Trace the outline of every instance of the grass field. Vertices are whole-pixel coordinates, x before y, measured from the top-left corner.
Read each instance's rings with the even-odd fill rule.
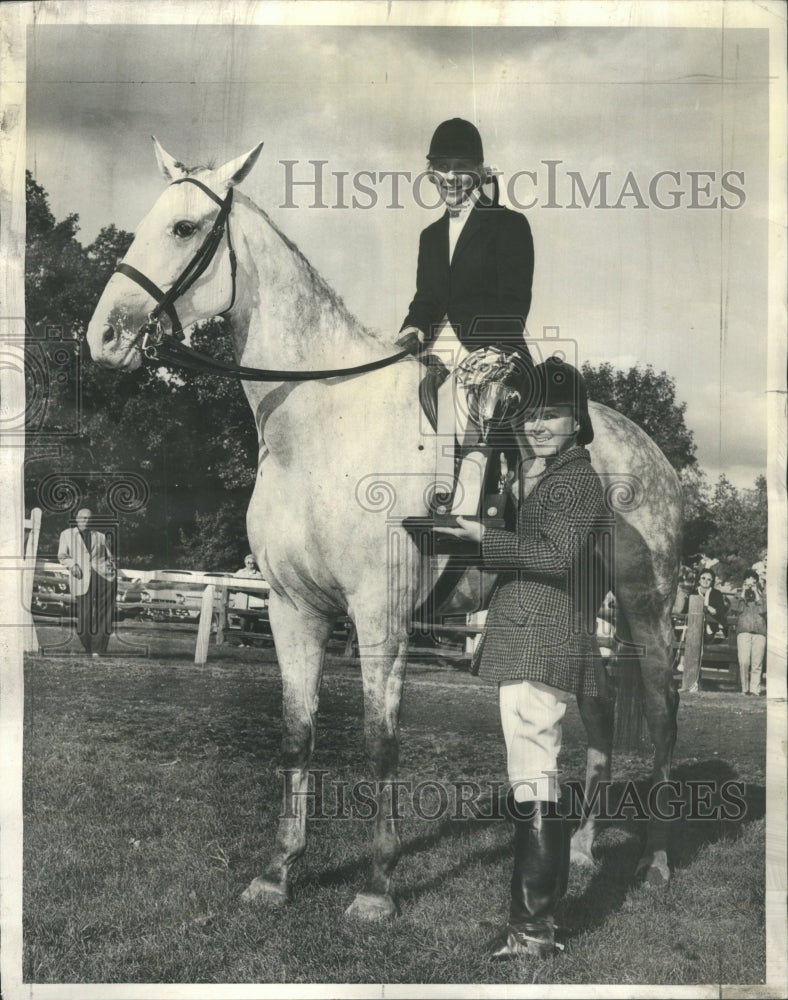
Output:
[[[595,870],[574,870],[557,918],[568,928],[566,952],[554,958],[492,965],[483,948],[505,914],[510,866],[509,829],[501,821],[404,818],[401,827],[404,850],[394,881],[402,915],[389,924],[369,925],[345,920],[342,912],[362,885],[371,843],[371,824],[358,820],[312,821],[308,853],[298,866],[294,903],[279,912],[239,902],[240,892],[262,870],[282,797],[277,770],[281,689],[273,649],[213,648],[206,667],[192,663],[194,635],[128,630],[148,643],[148,656],[111,645],[111,656],[97,661],[76,655],[30,657],[26,667],[24,977],[26,982],[323,983],[749,983],[764,981],[764,918],[765,700],[720,691],[682,697],[674,778],[680,781],[741,779],[747,810],[742,822],[681,819],[674,824],[671,863],[675,874],[667,889],[654,890],[631,880],[641,847],[642,823],[625,819],[609,823],[599,832]],[[493,690],[452,669],[416,663],[411,667],[402,716],[402,776],[416,781],[502,778],[504,762]],[[365,778],[361,732],[361,688],[358,665],[330,655],[323,687],[315,764],[333,779]],[[565,724],[564,777],[579,779],[583,774],[584,732],[573,707]],[[619,755],[614,766],[615,781],[646,779],[649,753]]]

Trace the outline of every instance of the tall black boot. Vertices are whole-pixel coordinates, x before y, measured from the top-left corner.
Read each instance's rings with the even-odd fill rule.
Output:
[[[569,864],[569,831],[556,803],[550,802],[533,802],[515,803],[510,800],[510,810],[514,823],[514,866],[511,885],[511,901],[508,925],[492,945],[491,958],[505,959],[524,954],[541,957],[551,954],[556,950],[554,915],[557,903],[566,890]]]

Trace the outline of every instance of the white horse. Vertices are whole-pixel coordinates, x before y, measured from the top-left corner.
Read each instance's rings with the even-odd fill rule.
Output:
[[[273,852],[263,875],[252,882],[243,897],[278,903],[290,898],[289,872],[306,847],[306,795],[325,647],[337,615],[348,614],[356,625],[361,662],[366,748],[379,795],[372,865],[365,885],[346,912],[374,919],[396,913],[390,882],[401,848],[388,804],[398,761],[398,722],[413,611],[422,602],[433,579],[410,536],[398,524],[403,516],[425,514],[435,474],[437,441],[417,403],[423,367],[411,357],[386,365],[393,346],[364,328],[264,212],[235,190],[253,167],[263,145],[217,169],[184,167],[154,142],[160,168],[168,185],[140,225],[122,266],[109,280],[86,334],[93,357],[99,364],[125,370],[136,369],[163,331],[159,317],[166,312],[173,331],[229,310],[236,359],[245,368],[307,371],[351,368],[382,360],[383,366],[359,373],[299,380],[242,381],[259,433],[259,469],[246,521],[251,549],[271,586],[270,617],[283,683],[283,766],[293,773]],[[668,779],[675,736],[677,703],[670,666],[671,610],[678,572],[681,504],[677,477],[658,448],[629,419],[593,403],[591,409],[596,435],[591,451],[594,466],[604,480],[629,484],[617,515],[615,588],[620,620],[642,653],[640,664],[645,711],[655,749],[653,781]],[[611,715],[603,699],[579,700],[589,737],[588,791],[610,775]],[[667,881],[666,830],[654,817],[638,870],[653,880]],[[590,862],[593,821],[574,834],[574,859]],[[165,335],[159,350],[176,341]]]

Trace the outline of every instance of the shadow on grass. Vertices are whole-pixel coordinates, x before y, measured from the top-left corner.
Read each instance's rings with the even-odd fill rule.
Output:
[[[675,767],[671,778],[681,786],[682,813],[668,824],[669,862],[673,872],[688,868],[703,848],[714,843],[738,839],[744,825],[765,816],[766,791],[764,785],[739,782],[735,768],[723,759],[715,758]],[[559,913],[560,922],[566,924],[570,938],[599,927],[604,920],[622,907],[630,890],[641,882],[634,874],[646,842],[648,821],[626,817],[599,821],[594,868],[580,893],[564,898]],[[473,848],[473,839],[492,827],[501,828],[505,796],[502,792],[493,811],[491,798],[478,802],[483,817],[447,818],[427,833],[404,840],[400,864],[414,861],[421,854],[461,839],[466,843],[461,851],[450,852],[451,861],[438,872],[396,892],[401,903],[411,903],[434,890],[445,889],[453,879],[465,876],[470,865],[496,865],[510,858],[509,836],[504,843]],[[368,851],[362,856],[322,872],[305,871],[299,879],[300,886],[326,887],[354,883],[366,873],[371,859]],[[614,811],[630,784],[621,781],[611,785],[610,798]],[[648,801],[649,780],[634,783],[642,802]],[[729,782],[736,782],[726,799],[721,798],[721,788]],[[721,807],[725,807],[730,818],[725,818]]]

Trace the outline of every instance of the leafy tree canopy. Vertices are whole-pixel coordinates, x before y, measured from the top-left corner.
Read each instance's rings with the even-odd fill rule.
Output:
[[[616,369],[608,362],[595,367],[584,362],[581,369],[587,386],[589,398],[622,413],[643,429],[661,449],[673,467],[679,471],[696,463],[696,448],[691,430],[685,425],[686,403],[676,403],[674,378],[664,371],[657,374],[651,365],[631,367],[627,372]]]

